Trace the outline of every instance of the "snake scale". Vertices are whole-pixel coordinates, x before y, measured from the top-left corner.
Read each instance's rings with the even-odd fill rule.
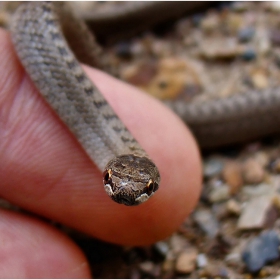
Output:
[[[86,25],[74,15],[66,4],[47,2],[24,2],[17,10],[12,20],[11,29],[13,42],[17,53],[23,65],[36,86],[46,100],[76,137],[88,155],[103,173],[103,179],[105,190],[114,201],[127,205],[137,205],[145,201],[155,193],[159,186],[160,176],[158,169],[146,153],[126,128],[99,91],[86,75],[78,61],[97,67],[99,62],[97,58],[100,53],[100,49],[87,29]],[[260,137],[280,130],[280,92],[278,88],[271,88],[262,92],[250,92],[219,100],[208,101],[204,103],[190,104],[175,102],[167,104],[189,125],[201,147],[213,147]]]

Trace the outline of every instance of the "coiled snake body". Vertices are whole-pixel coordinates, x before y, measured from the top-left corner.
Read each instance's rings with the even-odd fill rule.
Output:
[[[127,205],[137,205],[151,197],[158,188],[160,181],[158,169],[111,108],[103,96],[87,77],[78,61],[84,62],[90,65],[96,65],[99,48],[84,24],[73,15],[66,5],[42,2],[31,2],[22,4],[15,13],[11,26],[13,42],[18,55],[27,72],[43,96],[77,138],[86,152],[104,174],[104,187],[109,196],[117,202]],[[278,89],[271,89],[266,92],[250,92],[246,94],[200,104],[191,104],[173,103],[168,105],[185,120],[193,131],[200,145],[206,147],[210,147],[257,137],[279,131],[279,123],[280,93]]]

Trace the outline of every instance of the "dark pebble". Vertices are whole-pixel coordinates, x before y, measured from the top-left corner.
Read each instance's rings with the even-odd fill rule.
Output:
[[[241,55],[242,59],[246,61],[251,61],[255,59],[256,57],[256,53],[255,51],[251,49],[248,49],[244,51]]]
[[[199,27],[200,24],[202,20],[204,15],[202,14],[195,14],[192,18],[192,22],[195,27]]]
[[[247,28],[240,29],[238,33],[238,38],[240,42],[244,43],[250,41],[253,37],[255,33],[255,29],[252,27],[245,27]]]
[[[279,252],[278,248],[280,244],[280,240],[277,232],[273,230],[268,230],[270,231],[263,232],[260,236],[255,238],[249,243],[244,251],[243,250],[242,257],[243,261],[244,261],[249,272],[254,273],[258,272],[264,265],[279,258]]]
[[[118,56],[125,59],[131,58],[132,54],[131,48],[131,44],[127,42],[122,42],[118,44],[115,47],[115,51],[117,56]]]

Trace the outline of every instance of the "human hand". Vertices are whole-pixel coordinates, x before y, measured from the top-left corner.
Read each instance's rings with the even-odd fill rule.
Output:
[[[99,71],[85,67],[86,72],[105,96],[132,133],[155,162],[161,174],[160,188],[152,199],[142,205],[135,207],[128,207],[114,203],[106,194],[102,185],[102,174],[89,159],[75,138],[54,113],[35,88],[16,56],[8,33],[0,29],[0,156],[0,188],[1,196],[14,204],[37,214],[59,222],[106,241],[129,245],[147,245],[167,237],[181,224],[196,204],[201,189],[201,168],[198,150],[193,137],[179,118],[157,101],[131,86],[123,83]],[[0,237],[3,243],[0,253],[1,263],[0,268],[0,277],[39,277],[51,277],[85,278],[90,276],[88,265],[83,254],[71,240],[54,228],[38,219],[5,210],[0,210]]]

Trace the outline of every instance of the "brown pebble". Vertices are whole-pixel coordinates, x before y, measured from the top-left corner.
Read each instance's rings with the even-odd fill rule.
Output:
[[[153,96],[162,99],[174,99],[182,94],[186,92],[186,89],[200,89],[200,80],[196,70],[194,66],[181,58],[174,58],[165,58],[160,61],[158,65],[157,72],[149,82],[148,84],[142,86],[141,89],[147,92]],[[196,92],[199,90],[195,90]]]
[[[197,249],[193,248],[190,248],[184,251],[180,254],[179,255],[176,261],[175,268],[178,273],[182,273],[182,274],[186,273],[190,273],[195,269],[196,265],[196,260],[198,253]]]
[[[238,162],[234,161],[227,161],[224,167],[222,174],[223,178],[227,184],[230,188],[230,194],[236,194],[239,190],[240,188],[243,184],[242,170],[241,166]]]
[[[263,168],[259,162],[253,159],[247,159],[243,165],[243,178],[246,184],[256,184],[260,183],[264,180],[265,172]]]
[[[189,244],[187,240],[182,236],[177,234],[173,234],[170,239],[170,243],[169,244],[171,249],[174,254],[177,254],[181,252],[186,248],[190,245]]]
[[[268,87],[268,80],[267,75],[264,70],[260,69],[255,69],[257,70],[252,71],[251,75],[251,79],[254,87],[257,89],[264,89]]]
[[[226,207],[227,211],[232,214],[236,215],[240,215],[241,211],[241,207],[239,203],[233,199],[231,199],[227,202]]]

